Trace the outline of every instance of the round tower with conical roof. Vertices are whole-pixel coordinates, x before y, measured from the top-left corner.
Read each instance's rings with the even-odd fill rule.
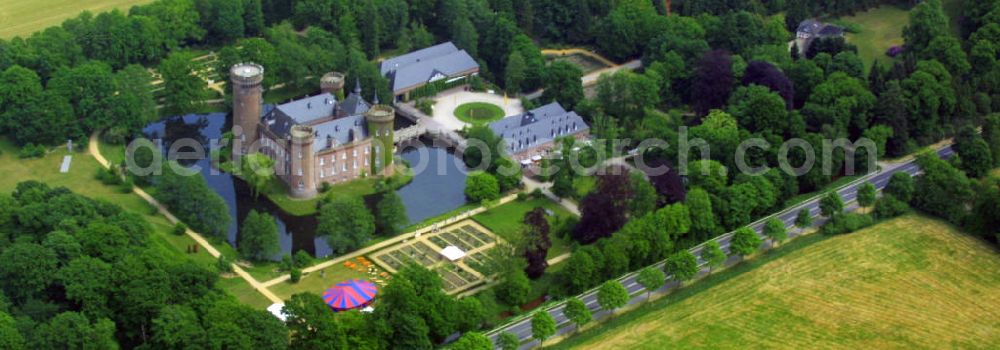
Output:
[[[290,131],[291,143],[291,172],[288,177],[291,196],[299,198],[309,198],[314,197],[317,193],[316,187],[315,160],[315,151],[313,147],[315,140],[315,135],[312,127],[304,125],[296,125],[291,127]]]
[[[262,112],[262,83],[264,76],[264,68],[260,65],[253,63],[240,63],[233,66],[230,73],[233,91],[233,133],[240,143],[239,147],[233,147],[234,157],[239,157],[250,152],[251,145],[258,140],[258,127]]]
[[[395,110],[391,107],[386,105],[376,104],[371,107],[365,114],[369,132],[372,141],[371,160],[372,174],[386,176],[392,176],[394,169],[393,165],[394,129]]]

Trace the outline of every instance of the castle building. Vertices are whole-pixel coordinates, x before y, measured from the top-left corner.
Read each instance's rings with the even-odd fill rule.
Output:
[[[341,73],[329,73],[321,79],[321,94],[273,106],[264,106],[262,96],[263,67],[251,62],[234,65],[231,71],[233,86],[233,109],[234,159],[246,154],[257,152],[266,155],[275,161],[276,176],[286,183],[294,197],[307,198],[315,196],[323,183],[337,184],[368,176],[391,176],[393,172],[393,127],[395,112],[390,106],[380,105],[376,95],[372,104],[361,98],[361,84],[356,83],[354,90],[341,100],[336,96],[343,96],[344,79]]]

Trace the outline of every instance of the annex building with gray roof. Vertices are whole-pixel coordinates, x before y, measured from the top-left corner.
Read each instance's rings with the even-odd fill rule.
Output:
[[[562,137],[573,137],[579,139],[583,139],[589,136],[589,127],[576,112],[565,110],[557,101],[534,109],[519,115],[510,116],[494,122],[489,125],[492,131],[505,142],[506,150],[514,159],[524,164],[545,156],[555,145],[555,140]]]
[[[433,82],[442,81],[451,82],[478,74],[480,68],[478,63],[464,50],[459,49],[451,41],[421,49],[382,61],[380,66],[381,74],[389,80],[396,100],[407,100],[409,92]]]

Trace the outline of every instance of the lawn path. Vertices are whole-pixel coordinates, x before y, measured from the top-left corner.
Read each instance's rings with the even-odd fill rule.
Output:
[[[234,263],[232,266],[235,273],[245,280],[256,290],[273,303],[280,303],[283,301],[275,295],[264,285],[255,279],[238,265]],[[173,224],[180,222],[169,210],[141,188],[137,186],[133,186],[131,190],[150,204],[157,208],[157,210]],[[98,140],[99,132],[96,132],[90,136],[88,147],[89,152],[103,168],[110,168],[110,163],[103,156],[99,150]],[[217,258],[222,254],[213,246],[200,234],[188,228],[185,233],[193,239],[212,256]]]

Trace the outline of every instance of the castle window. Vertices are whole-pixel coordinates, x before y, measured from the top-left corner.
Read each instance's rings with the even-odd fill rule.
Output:
[[[364,152],[366,155],[369,154],[370,148],[371,147],[366,147],[364,150]]]
[[[357,149],[353,149],[352,152],[352,157],[357,157]]]
[[[299,176],[303,176],[303,172],[301,168],[298,168],[297,171],[297,175]]]
[[[304,184],[301,180],[300,182],[299,180],[298,187],[300,189],[304,188]]]
[[[344,160],[348,159],[347,158],[347,156],[346,152],[342,152],[344,153],[341,153],[343,161]]]
[[[331,170],[331,176],[336,175],[337,173],[337,169],[336,171],[337,167],[335,166],[331,168],[332,172]]]
[[[365,160],[364,164],[366,167],[369,166],[369,159],[367,158],[365,158]]]
[[[342,171],[347,171],[347,165],[345,162],[342,167]]]
[[[297,155],[298,159],[302,159],[303,157],[302,153],[300,150]]]
[[[320,160],[319,164],[322,166],[323,165],[325,165],[325,157],[321,157]]]
[[[320,172],[320,178],[325,178],[325,173],[323,169],[321,169]]]
[[[352,169],[357,169],[357,160],[354,160],[352,165]]]

